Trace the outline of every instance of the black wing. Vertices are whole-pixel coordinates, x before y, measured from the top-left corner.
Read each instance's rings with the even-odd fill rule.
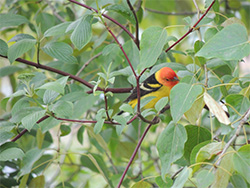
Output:
[[[148,94],[149,93],[156,91],[162,87],[162,83],[161,85],[157,80],[156,81],[155,74],[151,74],[153,75],[149,76],[146,80],[141,83],[140,88],[140,93],[141,97]],[[124,101],[127,102],[137,98],[137,88],[135,87],[132,92],[132,94]]]

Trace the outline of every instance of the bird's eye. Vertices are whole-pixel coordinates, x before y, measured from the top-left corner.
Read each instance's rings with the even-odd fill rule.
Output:
[[[168,81],[170,80],[166,78],[166,81]]]

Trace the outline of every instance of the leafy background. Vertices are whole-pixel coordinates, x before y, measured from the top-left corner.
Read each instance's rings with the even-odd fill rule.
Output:
[[[249,64],[250,44],[249,40],[250,22],[250,0],[165,1],[105,0],[70,1],[1,0],[0,31],[1,120],[0,125],[0,187],[9,187],[136,187],[250,187],[250,174],[249,117],[250,113],[249,88]],[[143,110],[139,108],[132,109],[129,105],[123,103],[133,86],[138,87],[140,82],[164,66],[170,67],[177,72],[181,82],[173,88],[169,99],[164,98],[156,104],[155,109]],[[140,101],[140,107],[144,106],[150,99]],[[116,115],[120,110],[127,111],[126,115]]]

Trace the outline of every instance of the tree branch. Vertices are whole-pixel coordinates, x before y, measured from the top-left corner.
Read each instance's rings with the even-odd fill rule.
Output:
[[[134,41],[138,48],[139,49],[140,49],[139,44],[139,25],[136,13],[130,1],[131,0],[127,0],[127,3],[130,8],[130,9],[132,12],[134,16],[136,23],[136,29],[135,34],[136,32],[136,36],[134,40]]]
[[[246,123],[250,116],[250,107],[245,113],[242,118],[239,125],[238,126],[235,133],[227,143],[222,151],[219,156],[219,160],[217,161],[216,166],[219,166],[224,155],[230,146],[239,135],[240,133],[240,131],[244,124]]]
[[[194,30],[197,28],[195,28],[207,14],[212,7],[215,2],[215,0],[214,0],[207,9],[206,11],[201,17],[193,26],[193,27],[190,28],[186,34],[185,34],[177,41],[173,44],[166,50],[164,51],[167,52],[171,49],[181,41]]]
[[[15,60],[21,63],[27,64],[27,65],[42,69],[50,71],[64,76],[68,76],[72,79],[79,82],[92,89],[93,89],[94,85],[93,85],[86,81],[76,76],[71,74],[54,68],[44,65],[35,63],[31,61],[26,60],[21,58],[18,58]],[[97,89],[98,91],[102,91],[109,92],[109,91],[113,93],[126,93],[130,92],[133,88],[132,87],[128,88],[111,88],[103,89],[99,87]],[[0,57],[2,57],[8,59],[8,57],[6,56],[0,55]],[[87,92],[88,94],[93,93],[93,91],[92,90]]]

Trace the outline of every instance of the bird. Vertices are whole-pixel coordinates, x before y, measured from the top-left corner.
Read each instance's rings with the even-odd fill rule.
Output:
[[[179,81],[178,77],[174,71],[170,68],[168,67],[164,67],[159,70],[150,76],[140,84],[140,95],[141,99],[151,96],[155,97],[148,103],[143,107],[144,109],[153,108],[157,102],[158,101],[162,98],[164,97],[168,97],[170,93],[170,91],[175,85],[179,83]],[[138,101],[137,96],[137,88],[135,87],[132,91],[131,95],[123,102],[127,103],[133,108],[135,107]],[[124,111],[120,111],[117,115],[121,115]]]

